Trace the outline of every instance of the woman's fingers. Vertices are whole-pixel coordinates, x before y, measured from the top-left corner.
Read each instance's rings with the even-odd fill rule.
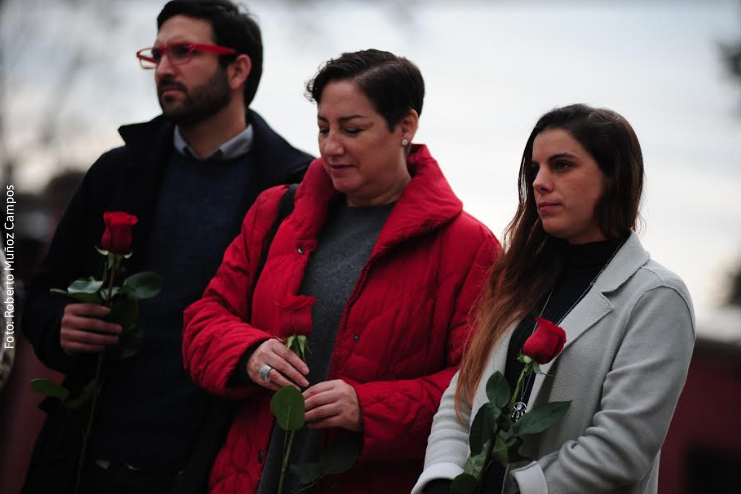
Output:
[[[269,381],[265,383],[263,382],[264,386],[275,391],[276,391],[286,386],[292,386],[298,388],[296,384],[288,379],[276,369],[272,369],[268,375]]]
[[[354,388],[342,380],[334,380],[317,384],[304,392],[306,410],[305,417],[309,427],[318,429],[334,427],[341,427],[358,432],[363,429],[362,419],[357,394]]]
[[[346,428],[346,422],[343,417],[341,413],[333,413],[326,410],[327,416],[309,421],[310,420],[306,419],[306,424],[308,428],[313,429],[318,429],[335,428],[339,427]],[[322,409],[316,410],[318,411]]]
[[[304,375],[308,374],[309,370],[305,363],[293,352],[286,349],[284,344],[275,338],[264,342],[254,351],[247,364],[247,372],[252,381],[268,389],[275,390],[285,386],[292,385],[298,388],[309,384]],[[260,378],[260,371],[264,366],[268,366],[272,369],[267,374],[267,381]]]
[[[291,381],[292,384],[302,387],[307,387],[309,383],[302,373],[298,371],[292,363],[281,356],[274,353],[268,355],[266,362],[273,370],[268,377],[273,381],[273,376],[276,372]]]
[[[307,412],[321,406],[333,403],[338,399],[334,391],[334,387],[331,383],[334,381],[325,381],[309,388],[303,393],[305,400],[305,405]]]

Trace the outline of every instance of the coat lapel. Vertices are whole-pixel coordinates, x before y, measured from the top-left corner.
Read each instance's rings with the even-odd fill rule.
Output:
[[[173,125],[160,115],[148,123],[128,125],[119,128],[119,132],[126,145],[126,151],[130,157],[123,170],[120,184],[113,193],[112,203],[119,209],[138,216],[139,221],[134,230],[137,244],[147,246],[151,232],[157,194],[166,165],[170,158],[173,148],[172,143]],[[127,268],[131,270],[138,270],[149,267],[141,265],[145,256],[138,255]]]
[[[566,317],[561,324],[566,334],[566,340],[564,351],[576,342],[580,336],[593,327],[603,318],[613,310],[613,306],[609,298],[609,293],[614,291],[624,284],[635,272],[649,260],[649,254],[641,245],[636,233],[632,231],[629,237],[596,281],[594,286]],[[531,409],[537,398],[545,378],[551,368],[564,352],[547,364],[541,365],[541,374],[536,376],[528,402],[528,409]]]
[[[564,330],[566,334],[566,342],[564,347],[564,351],[578,339],[583,334],[591,328],[613,309],[612,305],[602,292],[597,291],[595,286],[562,322],[561,326]],[[533,404],[536,400],[545,378],[551,368],[563,352],[558,357],[550,362],[540,366],[541,374],[536,375],[528,402],[528,409],[532,409]]]
[[[487,363],[487,366],[482,375],[481,381],[477,387],[472,407],[471,422],[475,417],[475,415],[479,408],[489,401],[486,395],[486,383],[493,374],[498,371],[504,374],[508,350],[511,338],[517,325],[513,323],[503,335],[496,347],[492,352]]]

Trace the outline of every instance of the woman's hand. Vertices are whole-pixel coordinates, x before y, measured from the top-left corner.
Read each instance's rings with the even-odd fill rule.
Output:
[[[342,380],[339,379],[320,383],[304,391],[303,395],[305,399],[305,419],[309,428],[318,429],[341,427],[355,432],[364,430],[357,394],[354,388]]]
[[[251,380],[261,386],[271,390],[277,390],[289,385],[297,387],[307,387],[309,383],[304,376],[309,373],[308,366],[292,351],[287,349],[284,343],[277,339],[271,339],[260,344],[249,359],[247,365],[247,372]],[[267,382],[260,379],[258,372],[265,365],[272,368],[267,375]]]

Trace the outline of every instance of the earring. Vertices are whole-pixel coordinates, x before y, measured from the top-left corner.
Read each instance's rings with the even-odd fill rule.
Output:
[[[409,140],[407,138],[403,138],[401,142],[402,146],[406,147],[409,143]]]

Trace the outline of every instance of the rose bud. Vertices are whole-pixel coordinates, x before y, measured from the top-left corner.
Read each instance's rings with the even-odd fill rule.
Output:
[[[565,332],[562,328],[550,321],[540,317],[536,317],[537,326],[534,332],[526,341],[523,347],[523,354],[531,358],[539,364],[546,364],[555,358],[563,349],[566,340],[566,336]]]
[[[301,295],[297,296],[293,295],[286,295],[276,304],[280,307],[279,322],[279,328],[280,334],[285,336],[294,335],[308,335],[312,329],[312,309],[316,301],[315,297]]]
[[[124,212],[104,212],[104,220],[106,227],[101,240],[103,248],[111,253],[121,255],[129,253],[131,249],[132,237],[132,228],[138,221],[137,217]]]

